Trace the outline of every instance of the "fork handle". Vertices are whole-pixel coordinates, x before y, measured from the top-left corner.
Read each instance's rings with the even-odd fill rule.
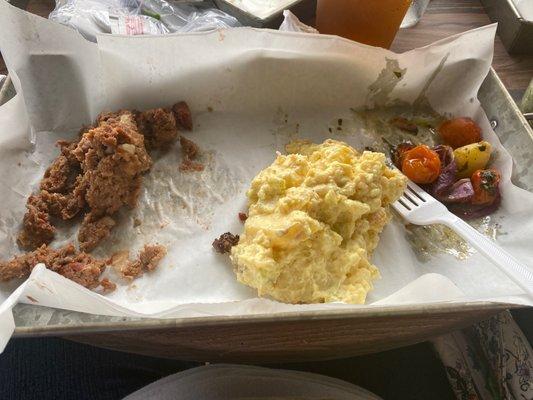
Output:
[[[533,272],[524,264],[517,260],[493,241],[480,233],[475,229],[458,217],[450,213],[446,218],[443,218],[442,223],[448,226],[458,233],[472,245],[476,249],[483,254],[497,266],[511,279],[520,287],[533,297]]]

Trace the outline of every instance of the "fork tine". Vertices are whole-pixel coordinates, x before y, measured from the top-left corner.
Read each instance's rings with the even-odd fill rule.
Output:
[[[427,198],[427,196],[429,196],[427,192],[420,187],[415,183],[413,181],[409,180],[407,184],[407,188],[411,190],[411,191],[423,200]]]
[[[408,185],[406,187],[406,191],[410,192],[410,193],[423,202],[427,201],[426,200],[412,188]]]
[[[397,201],[393,203],[394,208],[399,212],[403,214],[404,214],[412,210],[412,208],[406,200],[402,197],[400,197]]]
[[[409,201],[411,203],[416,207],[419,206],[419,202],[415,201],[417,200],[417,197],[412,195],[406,190],[403,194],[403,196],[402,197]]]

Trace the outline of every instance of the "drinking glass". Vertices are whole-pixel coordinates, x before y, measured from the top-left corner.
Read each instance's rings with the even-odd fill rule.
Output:
[[[316,26],[320,33],[333,34],[370,45],[389,48],[409,7],[411,0],[317,0]]]

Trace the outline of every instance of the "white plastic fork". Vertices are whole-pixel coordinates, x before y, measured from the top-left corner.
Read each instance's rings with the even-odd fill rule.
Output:
[[[393,208],[407,221],[416,225],[426,225],[438,223],[444,224],[452,229],[464,238],[475,248],[489,259],[530,296],[533,297],[533,271],[524,264],[518,261],[494,242],[480,233],[457,216],[448,211],[446,207],[413,182],[409,180],[404,194],[397,201],[392,204]]]

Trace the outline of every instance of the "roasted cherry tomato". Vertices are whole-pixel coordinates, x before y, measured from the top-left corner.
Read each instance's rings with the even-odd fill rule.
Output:
[[[476,170],[472,175],[471,180],[474,191],[474,195],[471,202],[478,205],[487,205],[492,204],[499,192],[500,173],[494,169]]]
[[[436,180],[440,174],[441,164],[439,156],[436,152],[425,145],[419,145],[405,152],[402,163],[402,172],[415,183],[426,184],[430,183]]]
[[[402,167],[403,159],[406,152],[414,148],[416,146],[415,145],[409,142],[403,142],[398,145],[393,149],[392,154],[392,158],[393,162],[397,167],[401,169]]]
[[[472,119],[465,117],[445,121],[438,126],[438,131],[444,143],[450,145],[453,149],[481,141],[481,129]]]

